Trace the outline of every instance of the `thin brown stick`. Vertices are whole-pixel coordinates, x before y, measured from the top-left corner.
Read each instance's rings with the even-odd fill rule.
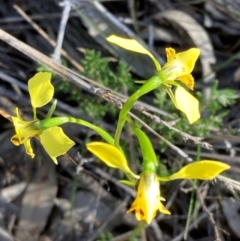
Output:
[[[207,215],[209,220],[211,223],[213,227],[215,236],[215,241],[222,241],[218,227],[213,217],[213,215],[206,206],[204,201],[204,197],[199,189],[197,189],[197,193],[201,204],[202,208]]]
[[[93,94],[97,95],[107,101],[110,102],[116,106],[121,109],[127,98],[127,97],[114,91],[110,90],[98,83],[82,75],[71,70],[66,67],[54,62],[48,57],[40,52],[19,40],[14,37],[6,32],[0,28],[0,39],[4,41],[11,46],[15,48],[37,62],[42,64],[48,67],[54,72],[78,86]],[[170,117],[170,115],[161,110],[157,108],[147,104],[140,101],[137,101],[133,108],[147,116],[152,120],[157,123],[162,124],[166,124],[166,122],[161,120],[159,117],[148,112],[149,111],[153,111],[156,113]],[[192,140],[196,143],[203,144],[203,143],[199,141],[196,137],[189,135],[179,130],[177,131],[186,138],[187,137]],[[167,124],[168,128],[172,129],[171,125]],[[99,88],[93,87],[95,86],[99,86]],[[173,129],[177,130],[176,128]]]
[[[55,41],[48,36],[46,32],[42,29],[41,30],[40,26],[35,23],[20,7],[16,5],[13,6],[18,13],[36,30],[52,47],[55,47],[57,45]],[[82,72],[83,70],[83,68],[78,62],[71,58],[65,50],[61,49],[61,53],[72,65],[80,71]]]
[[[66,26],[68,21],[72,5],[68,0],[65,0],[63,3],[64,9],[63,11],[61,20],[58,33],[57,43],[54,50],[53,59],[56,62],[60,63],[61,61],[61,56],[60,58],[62,46],[64,38]]]
[[[110,90],[98,83],[80,74],[75,72],[68,68],[62,65],[55,63],[48,57],[37,50],[17,39],[0,28],[0,39],[4,41],[11,46],[15,48],[35,61],[44,65],[51,69],[51,70],[57,74],[89,92],[95,94],[99,96],[107,101],[112,103],[120,108],[127,98],[127,96],[118,93]],[[148,110],[154,112],[158,114],[167,116],[167,117],[171,118],[171,115],[155,107],[142,102],[138,101],[136,106],[132,107],[141,113],[143,109],[144,110]],[[154,119],[154,115],[149,113],[148,116],[152,119]],[[95,88],[94,86],[98,86],[100,88]]]
[[[201,157],[204,158],[220,160],[228,162],[228,163],[237,164],[240,162],[240,157],[236,156],[237,157],[232,157],[228,155],[212,153],[201,152]],[[186,154],[187,152],[190,155],[196,155],[196,151],[186,150]]]
[[[222,181],[226,186],[226,187],[232,191],[235,190],[240,191],[240,182],[236,180],[229,178],[226,177],[221,175],[218,175],[217,178],[218,179]]]
[[[179,241],[183,239],[185,231],[184,231],[171,240],[172,241]],[[199,223],[204,220],[207,216],[207,215],[204,211],[204,213],[200,215],[196,221],[197,222]],[[211,205],[208,209],[209,212],[212,212],[216,207],[216,205],[212,204],[214,205]],[[192,230],[194,227],[194,223],[191,223],[188,229],[188,232]]]

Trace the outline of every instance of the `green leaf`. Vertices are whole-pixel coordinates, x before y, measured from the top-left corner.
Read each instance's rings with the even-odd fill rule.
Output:
[[[225,107],[231,105],[235,103],[235,99],[238,98],[238,95],[237,95],[235,90],[227,89],[222,89],[224,90],[219,90],[218,93],[218,97],[217,99],[221,105]]]

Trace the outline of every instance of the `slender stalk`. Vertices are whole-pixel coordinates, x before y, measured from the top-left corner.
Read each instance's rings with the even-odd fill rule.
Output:
[[[45,118],[46,119],[47,119],[51,118],[56,108],[57,102],[57,100],[55,99],[52,104],[52,105],[47,114]]]
[[[159,72],[151,78],[142,85],[135,93],[130,96],[123,106],[120,112],[119,116],[116,130],[114,138],[114,144],[118,149],[119,147],[119,143],[122,130],[127,119],[127,116],[129,112],[134,105],[134,104],[140,97],[149,92],[155,89],[161,85],[164,82],[165,78],[163,73]]]
[[[118,149],[119,147],[119,143],[122,130],[127,119],[126,118],[129,111],[130,111],[134,104],[140,96],[139,95],[139,90],[136,92],[131,96],[129,98],[125,103],[120,112],[119,117],[115,134],[114,139],[114,144]]]
[[[132,235],[131,235],[129,240],[132,241],[137,240],[135,238],[137,237],[146,226],[146,223],[144,222],[140,222],[138,226],[133,230]]]
[[[114,144],[114,140],[112,136],[107,132],[103,129],[84,120],[75,118],[73,117],[69,117],[69,123],[74,123],[82,125],[87,127],[97,132],[104,140],[108,142],[108,143],[113,145]]]
[[[195,191],[194,191],[196,188],[198,180],[195,179],[193,183],[193,191],[192,189],[191,195],[189,207],[188,211],[187,220],[185,228],[184,239],[185,240],[187,239],[188,231],[190,225],[191,217],[194,205],[195,193]],[[199,160],[200,160],[201,152],[201,145],[198,145],[197,148],[197,152],[196,159]]]
[[[37,120],[37,117],[36,108],[33,108],[33,119],[36,120]]]
[[[84,120],[72,117],[52,117],[54,118],[45,119],[41,121],[40,122],[41,129],[44,130],[54,126],[58,126],[67,123],[75,123],[89,128],[93,130],[99,134],[105,141],[112,145],[114,144],[114,140],[112,136],[107,132],[103,129],[91,123]]]

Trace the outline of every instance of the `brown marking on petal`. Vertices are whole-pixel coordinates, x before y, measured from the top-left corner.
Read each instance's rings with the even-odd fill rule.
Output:
[[[15,145],[20,145],[20,143],[19,138],[15,137],[13,138],[12,136],[11,141],[14,142]]]
[[[187,85],[189,89],[190,88],[192,91],[194,86],[194,81],[193,80],[189,78],[188,81]]]
[[[141,215],[142,216],[144,216],[144,213],[142,209],[140,209],[139,212]]]
[[[139,219],[139,221],[142,220],[143,220],[144,216],[145,216],[143,211],[144,210],[140,209],[135,211],[135,215],[138,221]]]
[[[167,52],[170,54],[168,55],[174,55],[175,53],[174,49],[170,48],[169,47]]]
[[[173,61],[171,60],[175,59],[175,50],[172,48],[166,48],[165,51],[166,51],[167,61],[168,62]]]
[[[178,79],[180,81],[186,85],[189,89],[193,90],[194,86],[194,80],[191,75],[182,75],[184,76],[179,76]]]

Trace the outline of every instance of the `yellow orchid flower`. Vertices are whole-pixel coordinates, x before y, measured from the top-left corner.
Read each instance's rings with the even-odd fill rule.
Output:
[[[165,214],[170,215],[170,212],[165,208],[161,202],[162,201],[166,201],[160,195],[160,190],[158,178],[156,174],[154,173],[144,171],[141,175],[136,187],[137,191],[137,195],[134,201],[131,206],[128,210],[127,212],[130,212],[135,211],[135,215],[137,220],[140,221],[144,221],[149,224],[151,223],[151,222],[155,217],[158,211]]]
[[[116,147],[112,145],[106,143],[98,142],[92,142],[87,144],[87,149],[95,155],[102,161],[110,167],[117,168],[125,172],[128,176],[132,177],[135,181],[137,194],[135,199],[131,206],[127,212],[135,211],[135,215],[137,220],[141,221],[145,221],[149,225],[156,215],[158,211],[170,215],[170,213],[163,205],[160,201],[165,201],[160,194],[160,181],[169,181],[179,179],[194,179],[209,180],[214,178],[222,172],[230,168],[230,166],[224,163],[217,161],[204,160],[191,163],[185,166],[177,172],[167,177],[160,177],[156,175],[156,171],[154,167],[156,166],[156,162],[151,160],[145,160],[142,173],[139,176],[133,173],[129,167],[126,158],[122,152]],[[126,185],[130,181],[123,181]]]
[[[47,129],[42,130],[40,122],[36,116],[36,108],[41,107],[45,105],[50,102],[53,96],[54,89],[50,82],[51,78],[51,73],[43,72],[39,72],[32,78],[28,82],[28,86],[32,104],[34,117],[32,121],[27,121],[23,120],[19,113],[18,108],[15,109],[16,116],[12,116],[11,118],[14,125],[16,134],[11,138],[12,143],[17,146],[24,144],[27,154],[34,158],[35,155],[31,146],[30,140],[34,137],[38,138],[46,151],[57,165],[57,161],[56,157],[66,154],[66,153],[75,143],[65,135],[61,128],[57,126],[51,127]]]
[[[160,196],[159,180],[155,173],[149,172],[144,172],[139,176],[132,172],[128,165],[126,158],[120,150],[114,146],[106,143],[100,142],[92,142],[87,144],[87,149],[99,158],[103,162],[110,167],[117,168],[121,170],[131,177],[137,180],[138,185],[137,190],[137,196],[130,208],[127,212],[131,212],[135,210],[135,215],[137,220],[145,221],[149,224],[156,215],[158,210],[166,214],[170,214],[170,212],[162,205],[161,200],[165,200]]]
[[[38,121],[37,120],[29,121],[24,121],[19,114],[18,108],[15,109],[16,117],[13,116],[11,117],[14,125],[16,134],[11,138],[11,142],[15,145],[18,146],[22,144],[24,144],[26,151],[26,153],[32,157],[32,158],[35,156],[32,149],[30,142],[30,139],[33,137],[38,135],[39,131]]]
[[[192,71],[195,65],[195,63],[200,54],[200,50],[196,48],[190,48],[189,50],[181,52],[176,54],[175,50],[172,48],[166,48],[167,63],[163,66],[162,70],[166,76],[167,81],[168,80],[178,80],[185,84],[186,86],[192,90],[193,90],[194,86],[194,79],[192,75],[190,74]]]
[[[157,72],[163,73],[165,77],[164,85],[175,106],[186,115],[190,123],[191,124],[198,120],[200,117],[198,100],[193,96],[186,91],[176,80],[180,81],[189,88],[193,91],[194,85],[194,79],[191,73],[194,67],[196,61],[200,54],[200,50],[196,48],[192,48],[186,51],[178,53],[177,54],[173,48],[166,48],[167,63],[161,68],[159,63],[155,57],[139,43],[133,39],[127,39],[123,38],[113,35],[112,35],[107,38],[108,41],[117,45],[125,49],[144,54],[148,55],[153,61],[156,67]],[[172,92],[171,87],[173,85],[177,86],[175,96]]]
[[[20,116],[17,108],[15,109],[16,117],[12,115],[12,120],[14,125],[16,134],[11,138],[11,142],[15,145],[18,146],[22,144],[25,146],[26,152],[29,156],[30,155],[33,159],[35,155],[30,142],[31,138],[35,137],[39,139],[41,143],[45,150],[57,165],[57,161],[56,157],[66,154],[66,153],[71,147],[75,145],[75,143],[65,135],[60,127],[52,127],[43,131],[41,129],[39,120],[25,121]]]
[[[66,123],[73,123],[90,128],[100,135],[106,142],[113,144],[114,140],[112,136],[102,128],[82,119],[76,118],[70,116],[52,117],[54,111],[56,107],[57,101],[55,100],[49,110],[45,118],[41,120],[38,119],[37,116],[36,108],[42,107],[50,102],[53,96],[54,92],[54,88],[51,83],[51,73],[45,72],[39,72],[32,78],[28,82],[28,86],[33,112],[33,120],[27,121],[22,119],[19,113],[18,108],[15,109],[16,116],[12,116],[0,109],[0,114],[4,117],[13,122],[15,129],[16,134],[11,138],[12,143],[18,146],[22,144],[25,146],[26,152],[29,156],[30,155],[33,159],[35,155],[30,142],[31,138],[35,137],[40,140],[40,142],[48,154],[53,160],[57,165],[57,161],[56,157],[66,154],[66,153],[75,143],[64,134],[63,130],[59,126]]]

